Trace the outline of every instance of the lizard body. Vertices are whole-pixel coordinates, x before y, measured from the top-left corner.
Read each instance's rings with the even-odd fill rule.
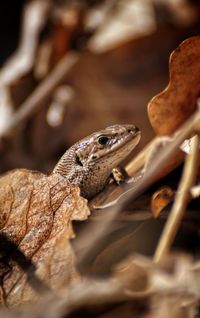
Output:
[[[133,125],[115,125],[94,133],[78,142],[66,151],[54,168],[53,173],[58,173],[67,178],[71,183],[80,187],[81,193],[84,197],[88,198],[92,197],[102,190],[108,181],[108,180],[113,168],[115,168],[123,161],[139,142],[141,134],[138,128]]]

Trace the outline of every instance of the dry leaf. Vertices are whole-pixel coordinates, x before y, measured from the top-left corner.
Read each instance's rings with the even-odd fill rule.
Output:
[[[79,196],[79,188],[72,186],[61,176],[53,174],[48,177],[38,172],[34,172],[26,170],[15,170],[1,177],[0,182],[0,208],[1,206],[0,233],[1,237],[9,240],[18,247],[18,251],[12,249],[8,250],[4,245],[3,239],[1,239],[1,273],[2,279],[1,284],[2,296],[1,303],[5,303],[9,305],[15,305],[27,301],[31,301],[38,298],[38,294],[35,292],[33,284],[31,284],[29,275],[22,270],[21,259],[23,254],[25,258],[25,261],[30,263],[26,271],[28,271],[35,267],[34,275],[45,285],[57,292],[62,288],[66,287],[68,283],[79,276],[74,267],[74,255],[69,241],[73,236],[73,232],[71,224],[71,220],[83,220],[87,218],[89,211],[87,207],[86,200]]]
[[[157,191],[153,194],[151,201],[151,207],[152,213],[154,218],[157,218],[166,206],[172,201],[174,197],[174,193],[172,189],[171,188],[167,186],[163,186]]]
[[[199,74],[200,70],[200,35],[195,37],[192,37],[186,40],[171,54],[169,67],[170,71],[170,80],[168,85],[164,91],[154,97],[150,102],[148,106],[148,113],[150,121],[156,133],[160,135],[170,135],[195,111],[196,107],[197,98],[199,94],[200,88]]]
[[[186,40],[171,54],[169,66],[170,80],[166,89],[152,99],[148,105],[148,113],[151,124],[155,131],[159,135],[170,135],[176,131],[188,118],[196,110],[197,100],[199,94],[200,84],[199,80],[200,62],[199,58],[200,50],[200,37],[196,36]],[[184,155],[180,150],[169,162],[167,167],[164,169],[163,176],[172,171],[176,167],[177,167],[184,158]]]

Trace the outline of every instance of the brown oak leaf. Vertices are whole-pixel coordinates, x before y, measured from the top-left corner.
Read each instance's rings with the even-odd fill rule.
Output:
[[[16,305],[28,301],[32,301],[38,299],[41,291],[47,291],[51,290],[58,292],[73,280],[79,277],[74,266],[74,256],[72,248],[69,241],[74,235],[71,223],[72,220],[85,220],[89,214],[89,210],[87,206],[86,200],[79,195],[79,188],[70,185],[66,179],[59,175],[54,174],[47,176],[41,173],[22,169],[18,169],[10,172],[0,178],[0,273],[1,277],[0,296],[0,303],[5,303],[8,305]]]
[[[195,110],[200,89],[200,82],[199,78],[200,68],[200,36],[196,36],[188,39],[181,43],[179,47],[172,52],[170,59],[169,67],[170,73],[170,80],[168,86],[159,94],[152,99],[148,105],[148,113],[151,124],[157,134],[162,135],[169,135],[173,133]]]

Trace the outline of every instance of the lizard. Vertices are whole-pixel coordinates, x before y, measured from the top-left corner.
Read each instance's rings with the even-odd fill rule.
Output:
[[[67,150],[58,162],[53,171],[53,173],[57,173],[68,179],[69,182],[79,187],[81,195],[86,198],[90,199],[100,192],[104,188],[108,181],[113,169],[117,167],[129,154],[133,150],[140,140],[141,134],[140,130],[136,126],[127,124],[125,125],[113,125],[92,134],[76,143]]]

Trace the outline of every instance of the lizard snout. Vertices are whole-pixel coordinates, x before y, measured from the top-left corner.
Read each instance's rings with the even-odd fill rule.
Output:
[[[131,126],[127,128],[127,132],[130,133],[137,134],[141,134],[141,132],[139,128],[135,126],[131,125],[129,125]]]

